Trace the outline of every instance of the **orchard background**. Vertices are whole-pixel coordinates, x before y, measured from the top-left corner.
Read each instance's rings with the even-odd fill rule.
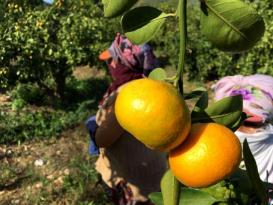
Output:
[[[51,5],[38,0],[0,0],[0,140],[0,204],[107,204],[106,199],[100,187],[99,178],[93,167],[94,158],[88,157],[88,134],[83,122],[96,111],[97,103],[105,90],[110,80],[106,72],[106,65],[98,60],[99,53],[110,45],[116,32],[122,32],[118,18],[109,20],[103,17],[103,7],[99,0],[57,0]],[[200,84],[208,88],[214,80],[226,75],[259,73],[273,75],[273,21],[272,0],[245,1],[251,2],[264,19],[266,26],[266,31],[263,37],[254,48],[247,52],[238,54],[228,54],[213,48],[200,33],[200,22],[199,1],[188,1],[188,41],[186,59],[186,86],[193,88]],[[178,62],[177,52],[179,31],[176,23],[169,20],[150,43],[153,47],[162,67],[171,75]],[[170,1],[147,0],[138,2],[139,5],[155,5],[165,11],[173,12],[171,4],[177,5],[176,0]]]

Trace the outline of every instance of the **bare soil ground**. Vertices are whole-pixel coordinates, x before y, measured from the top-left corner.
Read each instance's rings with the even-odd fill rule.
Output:
[[[6,177],[5,181],[0,188],[0,197],[1,199],[0,204],[29,204],[34,203],[40,204],[43,200],[42,192],[49,194],[59,193],[63,187],[64,177],[68,176],[71,172],[70,164],[78,157],[79,159],[88,161],[87,151],[88,143],[87,133],[84,126],[80,125],[72,130],[68,130],[62,134],[62,136],[58,139],[54,138],[44,141],[32,142],[28,142],[21,145],[5,146],[0,147],[1,158],[0,160],[1,166],[9,167],[11,169],[6,169]],[[54,203],[51,200],[50,204],[71,204],[66,201],[66,198],[62,198],[62,195],[58,195],[58,199],[56,199]],[[1,173],[1,175],[5,175],[5,173]]]
[[[62,133],[60,137],[53,137],[47,140],[31,141],[22,144],[14,145],[0,145],[0,205],[11,205],[16,204],[20,205],[51,204],[55,205],[86,204],[99,205],[106,204],[103,192],[100,186],[96,183],[99,178],[93,166],[96,157],[89,157],[88,150],[89,136],[83,121],[81,124]],[[75,70],[74,75],[80,80],[97,77],[98,78],[105,76],[104,72],[100,70],[92,69],[88,67],[82,67]],[[9,102],[9,97],[5,95],[0,95],[0,103],[4,104]]]
[[[88,205],[104,205],[108,204],[105,199],[103,192],[100,186],[96,184],[98,179],[97,174],[93,167],[93,163],[96,158],[91,158],[88,154],[88,133],[83,123],[71,129],[66,131],[58,138],[53,138],[41,141],[32,141],[16,145],[0,145],[0,205],[11,205],[15,204],[22,205],[48,204],[59,205],[77,204]],[[74,71],[74,75],[79,79],[86,79],[92,77],[103,77],[105,72],[92,69],[88,67],[82,67]],[[9,100],[7,96],[1,94],[0,99],[0,103],[4,103]],[[191,90],[197,86],[185,82],[188,90]],[[193,104],[189,103],[191,109]]]

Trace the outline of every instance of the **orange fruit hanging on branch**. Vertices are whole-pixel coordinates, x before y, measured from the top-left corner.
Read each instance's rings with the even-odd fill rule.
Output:
[[[233,173],[239,166],[241,159],[241,146],[239,141],[235,134],[225,126],[214,123],[198,123],[192,125],[191,131],[185,142],[184,142],[178,147],[170,152],[169,159],[170,168],[177,179],[182,183],[187,186],[196,188],[207,187],[216,183],[224,179]]]
[[[176,147],[184,141],[190,130],[191,126],[191,120],[189,110],[185,102],[179,92],[171,84],[161,81],[145,78],[131,81],[123,86],[118,95],[115,104],[115,111],[116,117],[120,125],[127,131],[148,147],[152,149],[156,149],[162,151],[168,151]]]

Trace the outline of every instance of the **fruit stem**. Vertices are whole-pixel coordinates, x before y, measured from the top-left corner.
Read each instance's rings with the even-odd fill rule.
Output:
[[[186,46],[187,30],[187,21],[186,14],[187,4],[187,0],[179,0],[177,11],[179,20],[179,41],[180,39],[179,48],[179,60],[176,77],[174,82],[174,86],[179,90],[183,97],[183,76],[185,61]],[[175,198],[173,202],[173,205],[179,205],[180,197],[180,193],[181,189],[180,184],[176,178],[174,176],[175,183],[174,196]]]
[[[177,11],[179,20],[179,41],[180,39],[179,48],[179,61],[177,71],[177,77],[175,81],[174,80],[174,85],[179,89],[181,94],[183,95],[183,75],[185,63],[186,44],[187,32],[187,17],[186,19],[187,0],[179,0]]]

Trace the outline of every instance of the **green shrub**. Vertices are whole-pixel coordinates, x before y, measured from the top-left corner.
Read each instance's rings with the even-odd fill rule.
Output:
[[[98,102],[102,97],[106,90],[110,82],[110,79],[106,78],[101,79],[97,78],[92,78],[84,80],[78,80],[74,78],[70,78],[68,82],[67,83],[65,90],[65,97],[67,106],[75,105],[76,104],[83,101],[92,99],[94,102]]]
[[[12,102],[11,108],[13,109],[11,110],[19,110],[25,107],[27,104],[23,99],[14,99]]]
[[[37,139],[43,139],[55,137],[59,136],[63,130],[70,128],[86,120],[92,111],[90,108],[94,106],[94,100],[91,100],[80,103],[77,109],[68,111],[64,110],[54,110],[44,109],[34,110],[28,107],[26,107],[23,109],[12,111],[7,107],[0,106],[0,144],[11,144],[21,142],[28,140]]]
[[[46,104],[38,104],[41,106],[36,106],[37,102],[42,103],[41,99],[45,99],[45,96],[37,86],[29,84],[19,84],[12,92],[12,102],[4,105],[0,105],[0,144],[6,143],[11,144],[28,140],[37,139],[44,139],[54,137],[58,137],[61,133],[63,131],[84,122],[87,118],[97,110],[98,102],[102,97],[109,83],[109,78],[100,79],[76,80],[75,78],[71,78],[66,85],[68,85],[65,93],[67,101],[59,105],[55,101],[55,106],[48,106],[47,101],[43,102]],[[29,105],[30,102],[34,103],[36,105]]]
[[[39,88],[36,84],[29,84],[31,83],[25,84],[20,83],[12,90],[11,95],[12,99],[14,100],[13,102],[17,100],[17,101],[19,100],[23,101],[27,104],[38,104],[36,105],[43,104],[43,103],[45,99],[45,93],[41,90],[43,89]]]

